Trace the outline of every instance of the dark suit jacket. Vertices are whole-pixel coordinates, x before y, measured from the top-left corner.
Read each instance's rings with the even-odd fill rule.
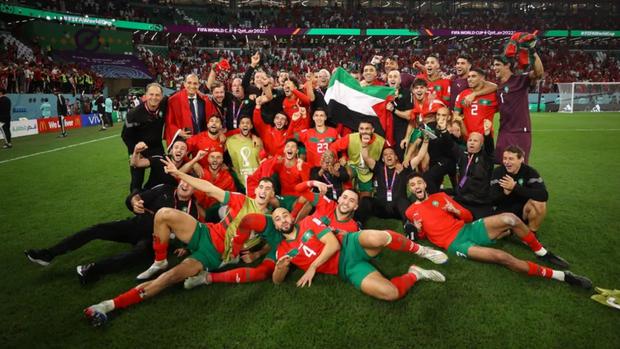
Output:
[[[201,130],[194,130],[192,118],[187,91],[183,89],[170,97],[168,101],[167,115],[165,121],[165,138],[168,145],[171,142],[177,130],[186,128],[191,130],[193,135],[205,130],[206,130],[206,120],[212,115],[217,113],[214,103],[205,95],[198,94],[199,101],[198,114],[200,126]],[[201,112],[201,103],[203,107]]]

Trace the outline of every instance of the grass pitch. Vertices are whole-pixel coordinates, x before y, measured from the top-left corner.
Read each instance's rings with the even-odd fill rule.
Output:
[[[113,297],[135,285],[134,277],[147,265],[134,266],[120,273],[107,276],[91,286],[81,287],[76,279],[75,266],[127,248],[123,245],[97,241],[57,259],[45,269],[29,262],[22,253],[24,249],[45,247],[88,225],[129,217],[123,201],[128,192],[129,176],[126,150],[119,136],[119,126],[102,133],[95,128],[72,130],[68,139],[58,139],[52,134],[14,139],[14,149],[0,151],[1,238],[0,255],[0,328],[0,346],[4,348],[56,347],[61,348],[103,347],[254,348],[356,348],[467,347],[620,348],[620,312],[589,300],[591,292],[573,288],[565,284],[520,275],[495,265],[487,265],[451,257],[448,264],[436,267],[447,276],[446,284],[419,282],[403,300],[391,303],[371,299],[335,277],[318,275],[310,289],[297,289],[293,281],[302,275],[298,270],[280,287],[267,282],[241,285],[220,284],[184,291],[181,285],[169,289],[160,296],[129,309],[116,312],[106,327],[93,330],[83,318],[83,307]],[[550,192],[548,217],[539,233],[544,245],[569,261],[574,272],[589,276],[597,287],[620,288],[620,224],[617,217],[620,210],[620,115],[611,113],[533,114],[533,150],[530,163],[542,174]],[[435,267],[428,261],[388,251],[376,263],[387,276],[401,275],[413,262],[425,267]],[[519,242],[508,239],[497,244],[520,258],[534,259],[533,254]],[[402,229],[397,222],[372,219],[368,227]]]

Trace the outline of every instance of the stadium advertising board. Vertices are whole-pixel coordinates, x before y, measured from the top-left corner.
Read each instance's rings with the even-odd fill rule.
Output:
[[[12,121],[10,125],[11,133],[12,138],[15,138],[25,136],[34,135],[38,134],[37,121],[35,120],[18,120],[16,121]],[[4,139],[1,132],[0,133],[0,139]]]
[[[573,37],[620,37],[620,31],[600,30],[571,30],[570,32],[570,36]]]
[[[101,124],[101,122],[99,118],[94,114],[81,114],[80,116],[82,127],[86,127],[97,126]]]
[[[57,117],[53,117],[51,118],[42,118],[36,120],[38,132],[41,133],[45,133],[56,132],[60,131],[60,126],[59,121]],[[81,118],[79,115],[73,115],[65,117],[65,125],[66,129],[74,129],[82,127]]]
[[[65,13],[41,10],[25,7],[6,5],[0,5],[0,12],[15,15],[51,21],[58,21],[66,23],[93,26],[101,26],[114,27],[123,29],[157,31],[162,31],[164,27],[160,24],[155,24],[103,18],[92,17],[87,15],[85,16],[74,15]]]
[[[274,35],[278,36],[297,35],[303,34],[308,29],[294,28],[234,28],[212,27],[207,27],[184,25],[166,25],[165,31],[173,33],[197,33],[206,34],[229,35]]]

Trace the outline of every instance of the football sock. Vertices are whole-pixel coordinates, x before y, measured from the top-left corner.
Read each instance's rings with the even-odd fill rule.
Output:
[[[407,273],[401,276],[392,278],[390,281],[398,290],[399,299],[406,295],[410,288],[415,284],[417,280],[417,276],[412,273]]]
[[[255,282],[265,280],[270,276],[275,268],[275,262],[268,260],[264,260],[261,264],[254,268],[239,268],[217,273],[211,273],[211,279],[213,283],[244,283]]]
[[[155,256],[155,261],[162,261],[167,259],[168,243],[169,242],[162,243],[159,238],[155,235],[154,234],[153,243],[153,248]]]
[[[397,251],[417,253],[420,249],[420,245],[410,240],[403,235],[391,230],[387,230],[387,232],[390,236],[391,240],[386,246],[389,250]]]
[[[547,254],[547,250],[543,247],[536,237],[534,233],[530,230],[525,236],[520,239],[527,244],[534,253],[538,256],[543,256]]]
[[[137,287],[132,289],[120,295],[113,299],[114,308],[119,309],[125,308],[137,303],[141,302],[143,299],[143,290]]]
[[[565,275],[563,271],[558,271],[547,267],[541,266],[535,263],[527,261],[529,269],[527,274],[531,276],[536,276],[543,277],[548,279],[552,278],[559,281],[564,281],[564,277]]]

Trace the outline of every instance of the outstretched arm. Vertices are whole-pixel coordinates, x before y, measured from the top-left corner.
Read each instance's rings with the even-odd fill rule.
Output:
[[[529,76],[532,81],[536,81],[541,79],[543,77],[544,73],[544,68],[541,60],[537,53],[534,53],[534,59],[533,70],[529,72]]]
[[[160,160],[165,164],[164,168],[165,172],[175,177],[184,181],[196,189],[202,191],[219,202],[224,202],[226,194],[224,190],[214,185],[208,181],[196,178],[189,175],[178,170],[172,161],[168,158]]]

